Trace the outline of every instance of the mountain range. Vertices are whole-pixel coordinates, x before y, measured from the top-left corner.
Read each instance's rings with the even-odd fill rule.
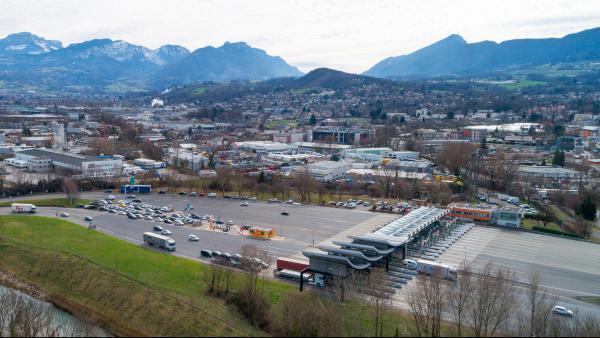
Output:
[[[431,45],[407,55],[386,58],[362,74],[387,78],[416,77],[426,77],[452,75],[476,75],[513,68],[533,67],[546,64],[569,63],[600,60],[600,28],[595,28],[557,38],[537,39],[522,39],[510,40],[499,43],[488,41],[473,43],[467,43],[460,35],[452,35]]]
[[[375,81],[372,77],[387,78],[423,78],[445,76],[475,76],[516,69],[527,70],[537,66],[600,61],[600,27],[558,38],[509,40],[499,43],[488,41],[468,43],[459,35],[452,35],[431,45],[407,55],[386,58],[364,73],[369,79],[356,75],[319,69],[302,78],[303,73],[279,57],[272,56],[243,42],[226,43],[219,47],[205,47],[192,51],[178,45],[166,45],[154,50],[120,40],[98,39],[71,44],[65,47],[60,41],[51,40],[29,33],[12,34],[0,40],[0,90],[25,89],[76,91],[102,91],[117,92],[159,90],[175,86],[206,82],[226,82],[236,80],[260,81],[281,78],[289,85],[300,87],[347,87]],[[298,82],[289,82],[296,78]]]
[[[253,80],[263,80],[272,78],[302,76],[302,72],[288,64],[281,58],[268,55],[265,51],[251,47],[245,43],[226,43],[220,47],[204,47],[191,52],[183,47],[175,45],[166,45],[154,50],[120,40],[98,39],[77,43],[64,47],[61,42],[46,39],[30,33],[17,33],[0,40],[0,82],[27,87],[54,89],[104,89],[120,91],[139,90],[208,81]]]

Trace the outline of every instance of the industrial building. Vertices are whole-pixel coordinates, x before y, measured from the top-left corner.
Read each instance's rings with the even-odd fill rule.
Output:
[[[266,141],[248,141],[244,142],[233,142],[234,149],[260,155],[265,155],[271,153],[277,153],[294,154],[298,152],[298,147],[295,145],[285,143]]]
[[[325,142],[350,145],[358,145],[363,144],[369,140],[374,132],[369,129],[346,128],[334,127],[316,127],[312,133],[312,140],[315,142]]]
[[[352,165],[350,163],[342,161],[322,161],[313,163],[307,165],[306,170],[306,174],[312,177],[316,180],[321,181],[329,181],[337,179],[344,177],[346,172],[351,169]]]
[[[15,155],[16,160],[27,161],[27,169],[34,172],[42,172],[52,170],[58,168],[78,175],[82,178],[107,177],[116,176],[121,176],[123,169],[123,163],[122,159],[108,158],[101,158],[89,156],[70,154],[44,148],[29,149],[16,152]]]
[[[527,180],[535,178],[552,181],[561,181],[567,179],[578,179],[582,178],[583,173],[575,170],[557,166],[526,165],[521,165],[518,169],[518,173],[519,177],[523,180]]]

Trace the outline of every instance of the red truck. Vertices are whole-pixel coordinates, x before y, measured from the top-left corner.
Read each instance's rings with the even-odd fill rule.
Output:
[[[309,267],[309,265],[308,261],[304,261],[287,258],[283,258],[281,257],[277,259],[276,263],[278,271],[279,270],[284,270],[301,271]]]

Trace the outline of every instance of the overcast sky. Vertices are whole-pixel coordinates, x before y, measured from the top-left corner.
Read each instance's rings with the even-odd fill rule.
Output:
[[[49,39],[61,40],[65,45],[95,38],[120,39],[155,49],[164,44],[179,44],[191,50],[209,45],[219,46],[226,41],[244,41],[271,54],[280,56],[304,72],[319,67],[329,67],[351,72],[362,72],[384,58],[409,53],[454,33],[461,34],[469,43],[484,40],[502,41],[517,38],[557,37],[600,25],[600,0],[594,0],[434,0],[338,0],[268,0],[262,1],[238,0],[0,0],[0,37],[16,32],[28,31]]]

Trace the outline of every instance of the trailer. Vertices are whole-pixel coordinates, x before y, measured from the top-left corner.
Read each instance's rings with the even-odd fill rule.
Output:
[[[157,234],[150,232],[145,232],[143,235],[143,239],[144,243],[150,246],[155,246],[168,251],[175,251],[176,247],[176,241],[168,237]]]
[[[14,213],[35,213],[36,211],[36,206],[32,204],[13,203],[12,205],[11,203],[11,212]]]
[[[301,271],[309,267],[309,262],[287,258],[278,257],[276,262],[276,266],[278,270],[285,270],[283,269],[294,271]]]
[[[423,274],[429,276],[436,276],[446,280],[455,281],[457,277],[457,271],[455,267],[450,265],[438,262],[425,260],[416,260],[417,265],[416,269],[419,274]]]

